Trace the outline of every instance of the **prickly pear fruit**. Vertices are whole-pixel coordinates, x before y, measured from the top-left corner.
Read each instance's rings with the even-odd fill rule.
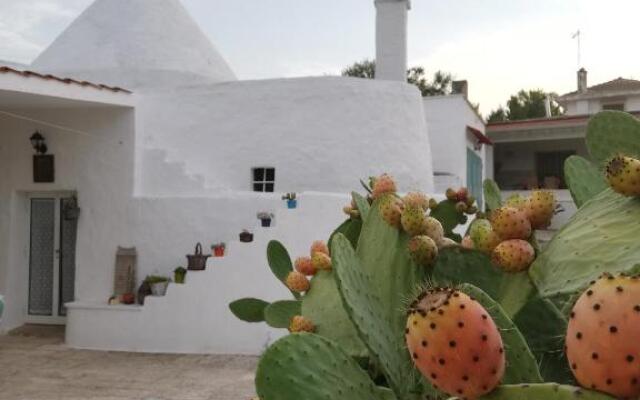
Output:
[[[612,158],[606,165],[606,179],[613,190],[627,196],[640,196],[640,160],[635,159],[635,158],[619,155]]]
[[[532,193],[526,204],[526,213],[533,229],[542,229],[547,228],[550,224],[554,214],[556,205],[555,197],[553,191],[541,190],[537,190],[532,192]]]
[[[431,217],[424,218],[422,231],[431,238],[437,243],[443,240],[444,236],[444,229],[440,221],[435,218]]]
[[[489,221],[485,219],[476,219],[472,224],[469,231],[469,235],[474,244],[474,248],[486,253],[491,253],[501,241],[500,237],[495,233]]]
[[[406,342],[414,363],[418,369],[434,386],[450,395],[468,399],[475,399],[493,390],[499,383],[505,373],[505,358],[503,342],[496,325],[485,309],[477,302],[464,293],[453,289],[438,288],[426,291],[410,306],[406,329]]]
[[[319,240],[313,242],[310,249],[310,256],[314,257],[313,256],[314,254],[318,252],[325,254],[330,257],[330,252],[328,247],[326,243],[323,241]]]
[[[290,324],[289,328],[289,332],[294,333],[307,332],[311,333],[315,331],[315,326],[313,322],[303,316],[297,315],[292,318]]]
[[[424,194],[420,192],[410,192],[405,196],[403,200],[406,207],[419,208],[426,212],[429,208],[430,199]]]
[[[468,207],[465,202],[461,201],[457,203],[456,203],[455,207],[457,212],[462,213],[466,212],[468,208]]]
[[[465,236],[462,240],[461,245],[463,248],[470,249],[474,249],[475,247],[475,245],[473,241],[470,236]]]
[[[528,239],[530,236],[532,231],[530,223],[525,212],[512,207],[502,207],[491,212],[491,224],[495,232],[502,240],[517,239]]]
[[[427,266],[431,265],[437,256],[438,252],[438,248],[434,240],[425,235],[419,235],[410,239],[408,243],[408,248],[410,256],[417,265],[423,266]]]
[[[315,275],[317,271],[313,264],[311,257],[300,257],[296,259],[294,264],[296,271],[308,276]]]
[[[384,195],[380,201],[380,211],[383,219],[391,226],[399,228],[401,225],[402,203],[400,199],[391,194],[386,194],[388,195]]]
[[[352,218],[359,218],[360,216],[358,209],[350,205],[346,205],[348,206],[343,207],[343,212],[347,215]]]
[[[317,270],[323,270],[327,271],[332,269],[332,261],[330,257],[326,254],[321,252],[316,252],[312,257],[312,263],[313,267]]]
[[[531,245],[531,244],[526,241],[518,239],[511,239],[498,244],[492,252],[492,261],[499,267],[508,272],[518,272],[527,269],[535,259],[535,251]]]
[[[566,338],[566,353],[572,371],[577,380],[583,387],[608,393],[618,398],[636,399],[640,397],[640,327],[640,280],[635,277],[605,275],[596,281],[579,297],[571,313]]]
[[[432,210],[438,207],[438,201],[433,198],[432,197],[429,201],[429,208]]]
[[[403,228],[410,236],[414,236],[424,234],[424,222],[426,218],[424,211],[421,207],[408,207],[405,203],[405,207],[401,215],[401,224]]]
[[[469,194],[468,189],[465,187],[461,187],[456,193],[456,198],[458,201],[467,203],[468,198]]]
[[[387,174],[383,174],[374,180],[372,191],[372,195],[374,199],[380,198],[383,195],[396,192],[396,184],[393,178]]]
[[[469,208],[470,207],[473,206],[476,200],[474,196],[468,196],[465,201],[465,202]]]
[[[446,198],[451,201],[457,201],[457,191],[452,188],[448,188],[445,193]]]
[[[506,199],[503,206],[515,208],[519,210],[525,210],[527,206],[527,199],[523,196],[519,194],[513,194]]]
[[[448,247],[457,246],[458,244],[457,242],[451,239],[446,237],[442,237],[439,241],[436,241],[436,246],[437,244],[438,249],[440,249]]]
[[[305,275],[297,271],[293,271],[288,274],[285,282],[287,287],[292,291],[300,293],[309,290],[310,284],[308,280]]]
[[[470,215],[476,214],[478,212],[478,208],[474,205],[467,207],[466,213]]]

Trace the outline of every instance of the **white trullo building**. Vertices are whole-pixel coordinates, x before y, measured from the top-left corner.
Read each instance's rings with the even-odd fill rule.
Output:
[[[4,332],[25,323],[67,323],[67,343],[73,347],[137,351],[255,353],[276,336],[265,327],[248,327],[229,314],[226,303],[236,298],[252,295],[270,300],[288,296],[266,269],[265,248],[269,239],[280,239],[295,256],[305,253],[311,240],[324,239],[343,218],[340,210],[360,178],[388,171],[408,189],[432,191],[433,179],[430,145],[421,98],[416,88],[405,83],[408,0],[376,0],[379,80],[333,77],[238,81],[228,64],[191,19],[178,0],[97,0],[28,67],[29,71],[0,66],[0,292],[7,302],[0,330]],[[227,257],[209,260],[207,271],[188,273],[186,285],[171,285],[166,296],[148,298],[144,306],[108,306],[107,301],[113,292],[117,247],[137,249],[137,286],[148,273],[170,274],[201,241],[205,248],[217,241],[227,242]],[[257,228],[256,212],[274,212],[274,226],[268,229]],[[282,192],[298,192],[299,208],[288,211],[281,199]],[[242,244],[236,239],[242,229],[254,230],[255,242]],[[34,157],[34,150],[44,151],[34,132],[41,134],[51,157]]]

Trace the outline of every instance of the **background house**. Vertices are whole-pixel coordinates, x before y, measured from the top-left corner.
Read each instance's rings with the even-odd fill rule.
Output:
[[[554,219],[554,227],[561,226],[576,209],[566,188],[563,171],[564,160],[571,155],[578,155],[589,158],[585,142],[587,124],[591,115],[603,110],[617,110],[640,114],[640,81],[621,78],[589,87],[587,83],[587,71],[581,68],[577,73],[577,90],[560,96],[556,100],[565,110],[564,116],[550,117],[550,107],[547,105],[547,117],[535,119],[488,123],[487,133],[494,145],[494,177],[507,196],[513,193],[541,187],[555,190],[558,198],[566,211]]]

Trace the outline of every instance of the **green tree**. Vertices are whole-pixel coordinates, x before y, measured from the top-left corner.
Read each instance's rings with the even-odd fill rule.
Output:
[[[424,68],[419,66],[410,68],[407,72],[407,82],[416,85],[421,92],[423,96],[447,95],[451,93],[451,86],[453,79],[452,75],[449,73],[438,71],[434,74],[431,80],[428,79]],[[345,76],[372,79],[375,77],[375,61],[371,60],[365,60],[354,64],[342,70],[342,75]]]
[[[507,102],[506,109],[501,106],[497,109],[491,112],[487,119],[488,122],[494,122],[511,121],[546,117],[545,102],[546,97],[549,96],[553,99],[556,95],[552,93],[547,93],[539,89],[534,90],[521,90],[516,94],[511,96]],[[563,111],[559,104],[553,100],[551,102],[551,116],[563,115]]]

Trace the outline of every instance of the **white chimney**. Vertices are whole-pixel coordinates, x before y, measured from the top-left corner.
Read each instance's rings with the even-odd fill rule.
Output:
[[[546,95],[544,103],[545,107],[545,113],[547,118],[551,118],[552,117],[551,106],[551,100],[550,95]]]
[[[587,71],[583,68],[582,68],[577,72],[578,92],[583,93],[587,91]]]
[[[407,81],[407,29],[408,11],[411,7],[410,0],[375,0],[375,5],[377,10],[376,25],[376,71],[375,78],[382,80]]]

